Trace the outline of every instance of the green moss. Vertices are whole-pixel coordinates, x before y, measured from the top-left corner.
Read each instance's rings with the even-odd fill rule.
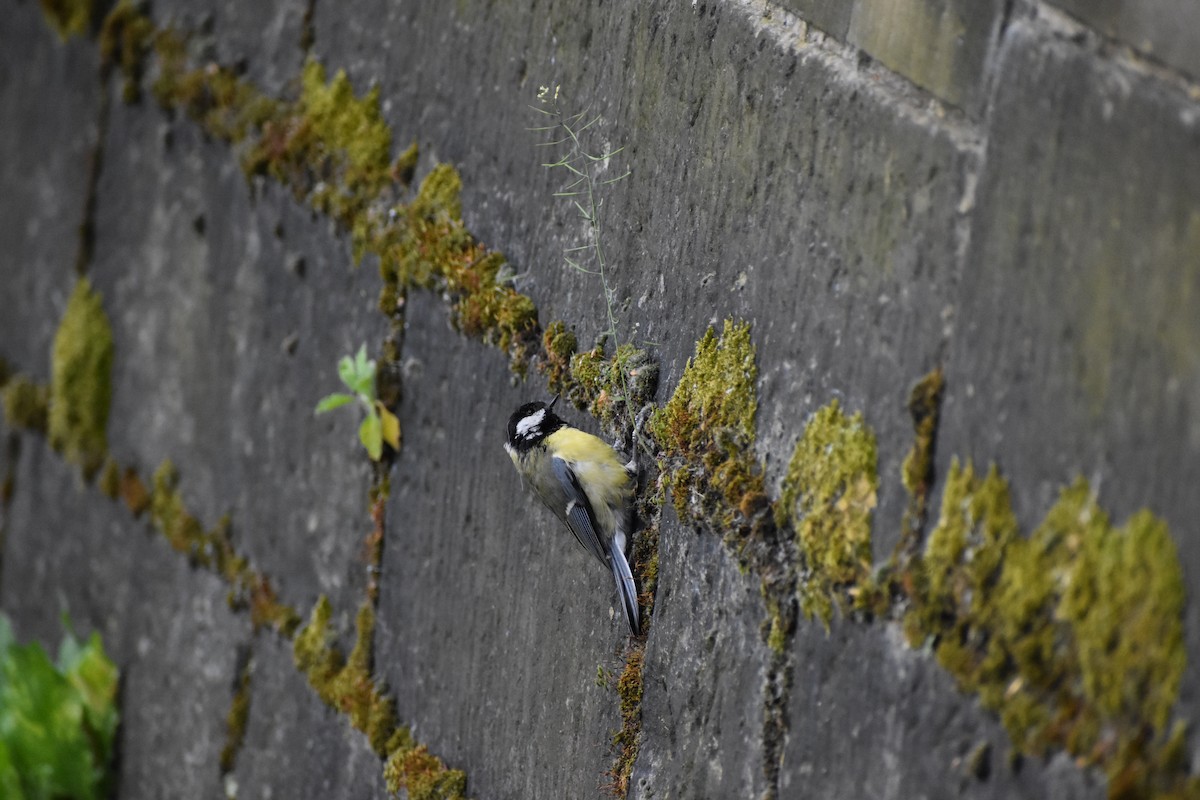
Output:
[[[374,612],[369,600],[361,606],[356,618],[357,633],[355,643],[348,659],[333,644],[329,627],[332,609],[327,597],[322,595],[315,605],[307,625],[298,632],[293,643],[294,662],[320,697],[330,706],[347,715],[352,725],[366,734],[373,748],[382,756],[386,756],[388,744],[397,731],[394,701],[385,695],[372,676]]]
[[[418,143],[414,140],[407,149],[399,155],[393,163],[391,169],[391,178],[405,186],[410,185],[414,177],[420,154]]]
[[[1178,691],[1185,664],[1181,618],[1185,603],[1182,571],[1166,524],[1147,511],[1139,511],[1120,528],[1112,527],[1105,513],[1098,508],[1086,482],[1081,480],[1064,492],[1033,538],[1064,540],[1069,548],[1078,547],[1055,615],[1069,622],[1077,642],[1085,698],[1106,718],[1148,723],[1157,730],[1164,730]]]
[[[644,644],[639,644],[632,649],[626,660],[626,664],[617,682],[617,690],[623,727],[613,735],[613,744],[617,751],[617,757],[608,774],[610,781],[608,788],[614,797],[625,797],[628,792],[629,780],[640,748],[641,738],[641,703],[643,695]]]
[[[120,490],[120,469],[116,462],[109,456],[106,460],[99,479],[98,486],[103,494],[112,500],[116,500],[119,496]]]
[[[766,581],[761,581],[760,586],[760,591],[767,607],[768,616],[766,622],[765,638],[769,647],[776,655],[780,656],[784,654],[789,637],[792,632],[792,625],[786,615],[779,599],[771,592],[770,587]]]
[[[219,762],[222,775],[232,772],[238,754],[244,741],[250,706],[251,668],[250,660],[246,659],[239,672],[236,686],[229,711],[226,717],[226,740],[221,752]]]
[[[17,374],[9,378],[4,384],[0,397],[2,401],[6,420],[11,427],[46,433],[49,413],[50,393],[48,387],[34,383],[24,376]]]
[[[122,472],[118,493],[120,497],[134,517],[138,517],[150,506],[151,496],[141,478],[133,468],[128,467]]]
[[[200,562],[205,558],[205,535],[201,523],[187,511],[182,497],[177,488],[178,474],[172,463],[168,460],[160,465],[153,477],[153,491],[151,497],[151,521],[155,527],[177,551],[187,554],[193,561]]]
[[[221,576],[231,587],[230,602],[234,608],[249,607],[252,623],[256,630],[264,626],[273,627],[286,637],[290,637],[299,623],[299,617],[295,610],[279,601],[268,579],[252,569],[247,559],[236,552],[231,537],[231,526],[228,516],[224,517],[210,530],[205,530],[199,520],[188,512],[178,487],[178,473],[169,460],[162,463],[153,475],[153,489],[148,498],[152,524],[176,550],[187,555],[194,564],[211,570]],[[135,514],[147,505],[146,490],[134,471],[127,469],[121,483],[120,495]]]
[[[307,677],[310,684],[321,698],[332,706],[332,681],[344,665],[344,658],[332,645],[332,635],[329,629],[332,608],[326,595],[321,595],[312,610],[308,623],[298,631],[293,641],[293,658],[296,668]]]
[[[80,466],[89,478],[102,465],[107,451],[106,429],[111,398],[111,375],[113,356],[113,342],[111,328],[98,293],[94,292],[87,278],[79,278],[54,339],[52,365],[52,380],[47,429],[51,445],[68,460]]]
[[[38,0],[44,15],[63,41],[77,35],[86,35],[90,27],[93,10],[92,0]]]
[[[300,617],[296,610],[280,601],[269,578],[250,570],[247,565],[234,584],[236,589],[232,599],[235,606],[248,605],[252,624],[256,631],[265,627],[276,629],[285,638],[292,638],[301,621]]]
[[[135,102],[140,98],[142,77],[144,72],[145,60],[152,47],[155,34],[154,24],[129,0],[120,0],[104,19],[98,40],[101,69],[105,75],[115,67],[120,70],[124,78],[123,99],[129,103]]]
[[[997,712],[1019,751],[1038,755],[1060,746],[1084,761],[1099,764],[1110,778],[1110,796],[1147,796],[1165,786],[1173,791],[1184,779],[1183,771],[1164,776],[1172,760],[1165,755],[1174,734],[1166,729],[1186,660],[1182,639],[1183,584],[1181,570],[1166,525],[1143,510],[1119,528],[1112,526],[1082,479],[1066,489],[1028,539],[1021,536],[1009,502],[1007,486],[993,468],[983,479],[956,462],[947,477],[940,516],[916,569],[911,610],[905,622],[912,641],[934,640],[938,661],[987,706]]]
[[[629,342],[618,346],[612,357],[605,357],[605,344],[601,343],[589,351],[572,355],[569,360],[569,379],[565,385],[568,398],[576,407],[587,411],[611,429],[626,429],[631,428],[639,410],[651,400],[657,387],[658,367],[646,352]],[[564,344],[560,339],[556,344],[560,347]]]
[[[849,418],[842,412],[838,400],[834,401],[816,413],[807,425],[792,455],[776,509],[776,523],[781,527],[789,523],[795,531],[797,544],[806,568],[799,585],[801,609],[807,614],[819,616],[828,626],[834,600],[846,591],[852,591],[871,574],[871,523],[878,485],[875,437],[858,413]]]
[[[934,454],[944,383],[943,373],[940,367],[926,375],[912,387],[908,402],[908,409],[913,421],[915,438],[912,446],[904,459],[901,470],[902,482],[910,498],[902,525],[902,539],[899,547],[904,550],[914,547],[927,516],[928,494],[934,481]]]
[[[391,752],[384,766],[384,779],[390,793],[397,794],[404,790],[409,800],[464,800],[466,789],[466,775],[460,770],[448,769],[442,760],[431,754],[424,745],[405,747],[398,747]]]
[[[155,98],[163,108],[181,112],[198,123],[209,136],[234,144],[250,139],[257,145],[261,145],[264,128],[271,121],[281,117],[288,106],[264,95],[230,69],[211,63],[195,69],[189,68],[188,45],[184,38],[171,30],[153,32],[152,40],[159,67],[153,90]],[[242,165],[254,160],[260,151],[251,148]]]
[[[364,249],[378,255],[385,284],[437,289],[451,299],[451,321],[457,330],[506,351],[514,371],[522,374],[538,340],[537,310],[531,299],[515,291],[502,277],[506,264],[504,258],[474,240],[461,220],[461,178],[451,166],[443,164],[435,166],[422,182],[416,197],[409,205],[395,207],[387,222],[374,222],[369,218],[363,227]]]
[[[562,320],[556,320],[546,327],[542,336],[542,351],[538,365],[541,372],[546,376],[549,389],[552,394],[559,395],[567,393],[571,385],[571,360],[577,349],[577,340],[575,335]]]
[[[647,428],[661,449],[665,479],[670,487],[676,509],[681,518],[707,522],[722,533],[740,556],[746,540],[770,517],[761,513],[767,506],[762,475],[753,457],[755,434],[754,420],[757,403],[755,351],[748,324],[726,321],[720,339],[710,327],[698,344],[671,399],[651,416]]]

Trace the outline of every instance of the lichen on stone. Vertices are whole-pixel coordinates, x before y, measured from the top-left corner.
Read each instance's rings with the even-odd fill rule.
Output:
[[[100,298],[86,278],[79,278],[54,338],[52,364],[52,377],[47,428],[50,444],[69,461],[81,467],[85,475],[90,477],[103,464],[107,449],[107,424],[111,398],[111,376],[113,357],[113,339],[110,324]]]

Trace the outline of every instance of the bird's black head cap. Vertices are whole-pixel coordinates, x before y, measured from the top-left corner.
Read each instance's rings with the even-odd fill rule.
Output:
[[[526,450],[539,444],[548,436],[566,424],[554,414],[553,407],[557,401],[557,397],[549,404],[540,401],[527,403],[518,408],[510,417],[507,429],[507,444],[520,451]]]

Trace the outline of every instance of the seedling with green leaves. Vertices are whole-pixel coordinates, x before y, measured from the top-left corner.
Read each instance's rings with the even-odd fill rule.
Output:
[[[0,614],[0,797],[30,800],[101,800],[111,795],[113,746],[118,722],[117,700],[118,670],[105,653],[97,632],[81,643],[72,636],[68,623],[55,664],[38,643],[17,644],[9,620]]]
[[[338,392],[328,395],[318,403],[314,413],[319,414],[353,403],[357,399],[364,408],[366,415],[359,429],[359,438],[372,460],[379,461],[382,455],[382,445],[385,441],[395,450],[399,450],[400,428],[398,419],[376,396],[376,361],[367,358],[366,347],[364,343],[354,357],[344,356],[338,363],[339,377],[352,394]]]

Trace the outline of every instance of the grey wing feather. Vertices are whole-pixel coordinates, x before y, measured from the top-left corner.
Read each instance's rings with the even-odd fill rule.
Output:
[[[597,526],[589,501],[576,476],[567,463],[562,458],[554,457],[552,461],[552,467],[556,478],[567,499],[566,507],[563,512],[563,518],[581,545],[607,566],[609,562],[609,553],[597,534]]]

